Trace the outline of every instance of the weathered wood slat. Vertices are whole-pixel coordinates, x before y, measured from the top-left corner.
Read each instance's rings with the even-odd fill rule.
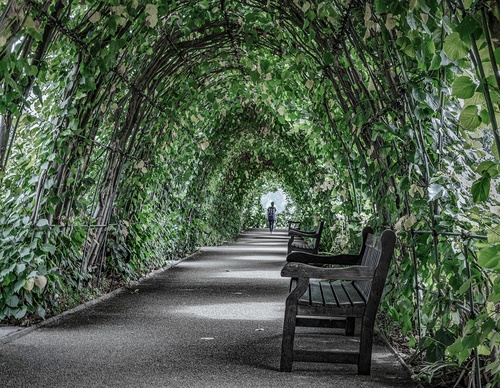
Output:
[[[370,238],[366,243],[371,245],[367,247],[362,259],[362,265],[369,266],[375,268],[377,267],[379,262],[381,253],[381,249],[380,245],[377,241]],[[359,290],[368,298],[372,285],[371,280],[365,281],[358,280],[356,284]]]
[[[331,288],[332,288],[338,302],[338,306],[341,307],[351,307],[351,303],[350,300],[347,295],[344,288],[343,288],[341,283],[337,282],[335,283],[331,283]]]
[[[297,309],[299,315],[304,316],[323,316],[329,313],[333,317],[363,317],[366,307],[367,306],[354,306],[339,307],[327,309],[322,306],[317,306],[298,304]]]
[[[310,293],[309,289],[310,285],[308,285],[308,287],[302,296],[300,297],[299,302],[300,303],[305,305],[309,305],[311,300],[310,299]]]
[[[325,303],[319,282],[310,282],[310,286],[309,289],[310,291],[311,305],[316,306],[323,306],[326,304]]]
[[[295,350],[293,356],[294,361],[312,362],[325,363],[340,363],[355,364],[358,362],[359,354],[356,352],[345,352],[337,351],[339,352],[327,351],[298,350]]]
[[[342,268],[330,268],[318,267],[303,263],[289,262],[286,263],[281,272],[281,276],[296,278],[301,277],[336,280],[356,280],[360,281],[365,280],[372,280],[375,270],[374,268],[366,266],[353,266]]]
[[[320,282],[321,289],[322,291],[325,304],[325,307],[329,308],[333,308],[338,307],[337,299],[334,294],[330,282]]]
[[[325,317],[320,318],[316,317],[310,317],[298,316],[296,320],[296,326],[316,327],[321,328],[346,328],[346,319],[337,317],[333,318]]]
[[[352,305],[355,306],[365,305],[366,301],[363,297],[359,292],[357,288],[352,284],[354,283],[343,282],[342,285],[346,293],[351,301]]]

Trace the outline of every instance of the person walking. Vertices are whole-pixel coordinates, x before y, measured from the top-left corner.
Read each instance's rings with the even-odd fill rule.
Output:
[[[268,206],[267,213],[268,218],[270,233],[272,234],[273,232],[276,219],[276,212],[277,210],[275,206],[274,208],[274,202],[271,202],[271,206],[269,208]]]

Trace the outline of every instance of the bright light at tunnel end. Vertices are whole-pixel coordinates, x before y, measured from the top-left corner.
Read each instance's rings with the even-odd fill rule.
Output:
[[[276,207],[278,213],[283,212],[286,207],[288,203],[288,200],[286,195],[282,189],[278,189],[277,191],[264,193],[261,197],[260,202],[263,208],[266,209],[271,205],[271,202],[274,202],[274,206]]]

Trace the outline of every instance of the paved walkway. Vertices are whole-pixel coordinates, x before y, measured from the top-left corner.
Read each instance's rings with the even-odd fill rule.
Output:
[[[271,235],[265,230],[251,230],[242,234],[236,244],[203,248],[201,253],[182,261],[172,268],[144,280],[133,290],[126,290],[100,302],[66,315],[24,335],[6,336],[0,346],[0,387],[253,387],[409,387],[413,385],[392,353],[382,346],[376,344],[371,376],[357,376],[355,365],[340,365],[295,363],[293,373],[279,373],[279,363],[284,302],[287,294],[288,280],[281,278],[279,272],[284,263],[287,237],[284,230]]]

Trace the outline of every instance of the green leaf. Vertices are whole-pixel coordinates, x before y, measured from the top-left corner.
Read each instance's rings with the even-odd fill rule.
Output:
[[[9,297],[7,297],[6,304],[7,306],[12,307],[14,308],[18,306],[19,303],[19,299],[17,295],[12,295]]]
[[[440,198],[442,198],[447,196],[447,192],[445,188],[441,185],[434,183],[429,186],[427,192],[428,190],[428,200],[431,202]]]
[[[54,254],[56,249],[57,248],[53,245],[48,243],[41,245],[41,250],[48,253]]]
[[[330,65],[334,63],[334,59],[333,55],[329,52],[325,52],[323,58],[324,62],[326,65]]]
[[[37,309],[37,312],[39,316],[43,319],[45,318],[46,311],[43,307],[39,305]]]
[[[20,279],[16,282],[16,283],[13,289],[14,292],[17,292],[23,288],[26,282],[26,278],[24,277]]]
[[[24,304],[14,315],[14,316],[16,319],[20,319],[24,317],[26,315],[27,311],[27,308]]]
[[[433,111],[437,111],[438,110],[440,106],[440,102],[438,97],[434,94],[430,94],[430,93],[426,95],[426,102]]]
[[[480,339],[482,343],[490,333],[495,330],[496,326],[496,321],[491,318],[487,318],[486,320],[482,322],[480,333]]]
[[[88,187],[93,185],[95,184],[95,180],[93,178],[89,177],[82,179],[82,183],[83,185]]]
[[[2,278],[7,274],[13,272],[16,267],[16,264],[12,264],[10,267],[3,269],[0,273],[0,278]]]
[[[489,125],[491,122],[490,116],[487,110],[488,109],[481,109],[481,110],[479,113],[480,118],[482,123]]]
[[[448,346],[448,350],[451,354],[453,356],[460,357],[459,355],[465,351],[462,341],[459,337],[452,345]],[[468,352],[467,355],[468,357]]]
[[[494,228],[487,233],[487,239],[488,243],[493,244],[500,243],[500,226],[496,226],[498,227]]]
[[[252,35],[248,35],[246,42],[246,46],[250,49],[252,49],[254,44],[254,39]]]
[[[469,15],[468,15],[466,16],[465,16],[461,23],[456,27],[457,32],[459,33],[462,39],[467,40],[469,39],[469,36],[473,34],[479,26],[477,22],[474,18]]]
[[[489,196],[490,190],[491,179],[489,174],[485,171],[484,175],[473,183],[471,190],[473,197],[473,202],[479,202],[487,200]]]
[[[31,249],[28,247],[23,247],[19,252],[20,257],[24,257],[29,255],[31,253]]]
[[[416,30],[417,28],[416,22],[413,13],[408,13],[406,19],[409,26],[411,30]]]
[[[43,104],[43,100],[42,93],[40,87],[37,83],[35,83],[32,88],[33,92],[37,97],[40,103]]]
[[[469,279],[463,283],[458,290],[459,294],[465,294],[465,293],[470,287],[472,279]]]
[[[492,161],[485,161],[480,163],[476,169],[476,173],[483,174],[484,172],[488,172],[492,178],[498,175],[498,165],[496,162]]]
[[[251,71],[250,73],[250,77],[253,82],[258,82],[260,79],[260,74],[256,71]]]
[[[49,223],[47,219],[39,219],[36,225],[38,227],[44,227],[49,225]]]
[[[426,57],[431,58],[435,54],[436,50],[435,44],[433,39],[430,36],[429,38],[424,40],[421,45],[421,48]]]
[[[26,265],[23,263],[19,264],[17,264],[16,267],[16,273],[19,274],[23,272],[26,268]]]
[[[260,66],[262,73],[267,73],[271,65],[271,63],[270,61],[266,59],[263,59],[259,61],[260,65]]]
[[[425,357],[426,361],[431,362],[436,362],[442,360],[444,357],[444,348],[440,344],[435,342],[431,342],[431,343],[427,348],[425,352]]]
[[[391,1],[392,0],[375,0],[374,3],[374,9],[377,14],[381,14],[386,13],[388,12]]]
[[[35,279],[33,278],[28,278],[23,286],[24,289],[28,291],[32,291],[33,287],[34,287],[34,283]]]
[[[479,345],[477,348],[478,354],[481,355],[485,356],[489,356],[491,355],[491,351],[488,346],[483,345]]]
[[[484,268],[500,270],[500,244],[494,246],[486,248],[481,249],[479,253],[478,264]]]
[[[480,334],[478,333],[473,333],[466,335],[463,339],[463,343],[466,348],[471,349],[475,348],[480,345]]]
[[[449,58],[453,60],[457,60],[462,59],[466,57],[468,53],[469,47],[461,38],[459,32],[454,32],[446,37],[444,43],[444,51]]]
[[[14,273],[8,273],[4,278],[2,284],[3,286],[7,286],[12,283],[12,282],[16,280],[17,277],[16,276]]]
[[[429,70],[436,70],[440,68],[441,64],[441,59],[440,55],[436,54],[434,54],[430,64],[429,66]]]
[[[481,124],[481,120],[478,114],[478,110],[477,106],[473,105],[472,106],[468,106],[463,109],[461,113],[459,118],[460,124],[464,129],[471,130],[475,130]]]
[[[455,79],[452,86],[452,94],[457,97],[463,99],[467,99],[473,97],[476,89],[476,85],[475,85],[470,77],[466,76],[460,76]]]

